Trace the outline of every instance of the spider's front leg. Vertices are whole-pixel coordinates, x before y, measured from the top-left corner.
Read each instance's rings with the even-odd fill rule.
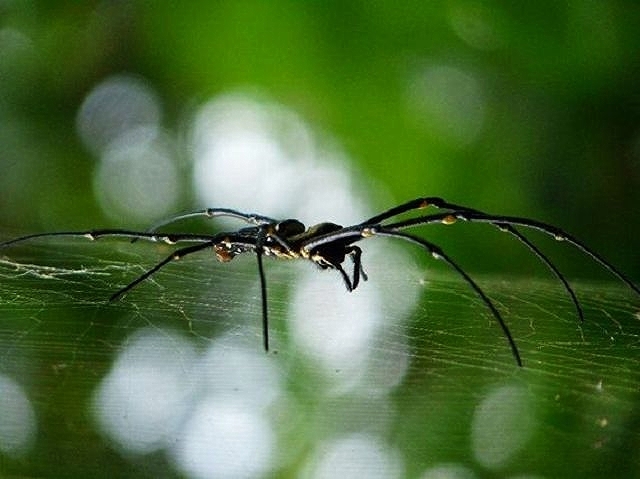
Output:
[[[351,250],[341,250],[339,254],[334,251],[320,249],[315,251],[306,252],[305,257],[317,265],[320,269],[334,269],[339,272],[344,282],[347,291],[351,292],[357,287],[359,280],[359,276],[354,275],[353,282],[342,266],[343,263],[347,254],[351,254]],[[360,261],[354,259],[354,261]]]
[[[364,270],[362,266],[361,260],[362,250],[357,246],[348,246],[345,250],[352,260],[353,264],[352,287],[350,291],[354,290],[358,287],[359,283],[360,277],[362,277],[363,281],[367,281],[368,277]]]
[[[341,274],[347,290],[351,292],[357,288],[361,277],[365,282],[368,278],[361,264],[361,258],[362,250],[357,246],[351,244],[362,236],[350,230],[348,237],[342,239],[342,233],[345,229],[341,226],[333,223],[321,223],[310,228],[297,238],[300,243],[296,245],[296,249],[302,257],[310,260],[323,269],[335,269]],[[353,265],[353,273],[351,279],[342,266],[347,256],[351,258]]]
[[[361,278],[365,281],[369,279],[362,266],[361,261],[362,250],[357,246],[346,246],[343,252],[344,253],[339,259],[335,258],[330,258],[326,256],[319,256],[315,261],[320,267],[324,269],[328,268],[337,270],[341,275],[345,284],[347,291],[352,292],[358,287]],[[342,266],[342,263],[348,254],[353,262],[353,273],[351,279]]]
[[[334,266],[340,273],[344,281],[346,288],[348,292],[352,292],[355,288],[354,284],[342,267],[340,264],[338,264]]]

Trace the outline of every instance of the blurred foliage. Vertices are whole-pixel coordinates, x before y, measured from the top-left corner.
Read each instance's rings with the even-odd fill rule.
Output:
[[[2,171],[0,182],[0,223],[5,231],[104,224],[91,182],[94,163],[77,138],[74,125],[78,108],[91,88],[110,75],[124,72],[141,76],[160,93],[167,128],[183,132],[185,115],[194,104],[218,93],[241,88],[256,89],[293,109],[320,131],[333,135],[346,149],[376,210],[415,196],[436,195],[491,211],[537,217],[563,226],[583,238],[636,278],[640,269],[634,241],[640,227],[635,215],[640,187],[640,108],[638,96],[640,6],[635,1],[545,1],[526,5],[495,1],[454,0],[426,2],[190,2],[186,5],[167,2],[5,2],[0,9],[0,135]],[[468,263],[485,269],[512,263],[496,254],[478,255],[478,250],[492,249],[494,238],[477,240],[477,250],[469,253],[454,242],[453,249]]]

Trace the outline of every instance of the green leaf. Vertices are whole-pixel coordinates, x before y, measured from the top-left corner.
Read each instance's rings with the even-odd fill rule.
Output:
[[[454,275],[424,271],[402,256],[367,256],[368,281],[353,293],[346,293],[338,275],[301,263],[266,262],[273,351],[262,351],[259,291],[254,260],[249,257],[222,265],[206,254],[171,264],[118,302],[108,303],[105,298],[167,254],[168,246],[111,242],[66,244],[55,240],[5,252],[0,265],[0,385],[3,389],[0,428],[0,471],[15,475],[99,477],[147,476],[160,470],[163,477],[240,474],[294,477],[346,466],[368,477],[382,471],[389,477],[430,477],[443,471],[453,477],[527,475],[539,477],[631,477],[640,473],[640,460],[632,453],[639,446],[639,339],[638,300],[622,284],[572,282],[586,312],[581,324],[567,294],[556,280],[473,276],[500,310],[519,348],[525,367],[518,368],[497,322],[472,289]],[[72,449],[74,461],[60,460]]]

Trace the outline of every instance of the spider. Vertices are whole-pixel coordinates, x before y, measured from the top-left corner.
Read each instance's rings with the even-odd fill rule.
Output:
[[[192,244],[178,248],[161,261],[112,295],[108,301],[117,300],[166,265],[193,253],[211,248],[220,262],[228,262],[241,254],[250,252],[256,254],[261,294],[263,343],[265,351],[269,350],[267,291],[263,263],[264,256],[286,259],[306,259],[316,264],[319,268],[337,270],[349,292],[355,290],[362,280],[368,279],[361,262],[362,249],[354,244],[363,239],[378,236],[397,238],[414,244],[428,252],[433,258],[443,261],[456,271],[487,307],[501,328],[517,365],[523,365],[519,350],[509,329],[495,305],[475,280],[436,244],[405,231],[415,227],[433,224],[450,225],[459,221],[490,224],[511,235],[526,246],[559,280],[570,297],[580,321],[584,320],[583,310],[574,291],[564,276],[548,257],[516,227],[522,227],[540,231],[560,241],[566,241],[580,250],[628,286],[640,297],[640,288],[614,266],[575,237],[555,226],[529,218],[488,214],[476,209],[451,203],[439,197],[422,197],[398,205],[355,225],[345,226],[327,222],[308,227],[296,219],[278,220],[256,214],[249,214],[226,208],[209,208],[178,215],[156,224],[148,230],[142,232],[124,229],[102,229],[31,234],[0,243],[0,249],[29,239],[57,236],[83,237],[93,240],[105,237],[116,237],[173,244]],[[235,231],[212,234],[166,233],[158,232],[162,227],[181,220],[196,217],[214,218],[223,216],[236,218],[250,225]],[[443,211],[427,215],[419,213],[415,217],[393,221],[399,215],[422,210],[430,206]],[[342,265],[350,257],[352,268],[350,276]]]

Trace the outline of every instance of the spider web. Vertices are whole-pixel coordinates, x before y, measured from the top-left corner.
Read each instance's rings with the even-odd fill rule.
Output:
[[[100,469],[120,476],[132,466],[128,458],[133,453],[145,476],[160,466],[143,454],[159,452],[176,476],[200,477],[187,466],[186,447],[175,450],[167,436],[188,444],[189,433],[177,426],[157,437],[126,435],[106,420],[101,398],[119,364],[145,364],[165,382],[181,376],[181,390],[172,406],[180,420],[201,409],[200,397],[215,393],[216,405],[230,398],[267,418],[270,444],[278,444],[261,470],[259,456],[255,458],[256,475],[288,471],[295,476],[301,467],[320,470],[340,447],[366,451],[358,464],[363,472],[372,464],[365,453],[372,448],[384,461],[375,467],[413,478],[442,463],[464,465],[474,471],[521,471],[558,477],[605,477],[613,467],[630,475],[640,474],[640,461],[625,452],[640,445],[638,401],[640,378],[640,319],[637,300],[623,285],[572,281],[586,313],[581,324],[569,299],[557,281],[515,277],[501,278],[473,275],[499,308],[520,349],[525,367],[517,368],[495,319],[467,284],[446,270],[428,268],[399,252],[366,247],[364,265],[371,279],[349,295],[337,275],[303,263],[266,261],[273,351],[262,352],[260,299],[255,259],[249,256],[221,265],[205,252],[169,265],[118,302],[108,303],[107,298],[171,251],[169,246],[102,241],[97,243],[47,241],[5,251],[0,261],[0,375],[19,383],[36,411],[37,431],[26,449],[0,453],[0,472],[50,475],[68,473],[68,464],[44,472],[37,458],[53,456],[70,447],[85,451],[86,457],[104,456],[103,462],[79,461],[74,469],[82,475]],[[134,400],[105,407],[134,416]],[[141,337],[154,339],[149,347],[157,356],[140,352]],[[135,383],[127,394],[137,398]],[[256,450],[249,440],[245,448]]]

